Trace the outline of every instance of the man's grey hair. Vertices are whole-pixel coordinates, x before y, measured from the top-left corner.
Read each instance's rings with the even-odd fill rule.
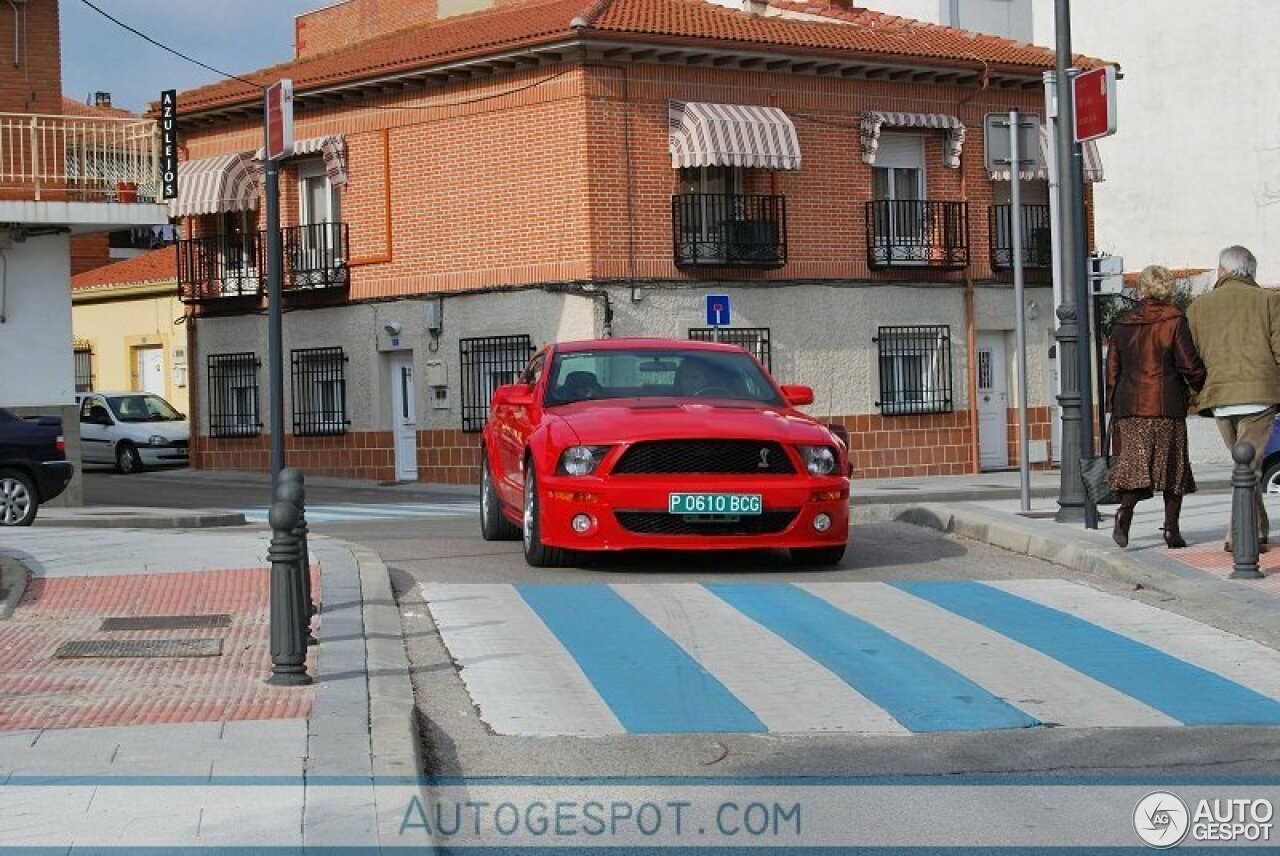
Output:
[[[1251,280],[1255,278],[1257,267],[1257,260],[1253,253],[1243,246],[1233,245],[1222,250],[1219,257],[1219,267],[1225,275],[1244,278]]]

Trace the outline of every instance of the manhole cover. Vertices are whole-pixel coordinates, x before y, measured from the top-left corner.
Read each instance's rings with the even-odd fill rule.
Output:
[[[60,645],[53,656],[58,659],[81,658],[156,658],[209,657],[220,656],[222,652],[222,641],[218,639],[198,638],[194,639],[129,640],[72,640]]]
[[[206,614],[204,615],[111,617],[104,619],[100,628],[104,631],[158,630],[178,630],[219,628],[231,626],[230,614]]]

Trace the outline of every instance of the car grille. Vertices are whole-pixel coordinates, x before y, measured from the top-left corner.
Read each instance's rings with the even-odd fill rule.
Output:
[[[797,509],[765,511],[759,515],[746,515],[733,519],[717,519],[694,522],[681,515],[674,515],[663,512],[617,511],[615,515],[621,525],[629,532],[646,535],[682,535],[715,536],[775,534],[784,530],[797,518]]]
[[[727,440],[640,441],[629,447],[611,471],[615,474],[791,474],[795,471],[790,459],[779,443],[767,441]]]

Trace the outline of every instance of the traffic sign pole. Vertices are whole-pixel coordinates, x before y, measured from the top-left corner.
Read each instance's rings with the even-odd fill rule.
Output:
[[[1014,281],[1016,330],[1016,354],[1018,373],[1019,449],[1020,493],[1021,511],[1030,512],[1029,423],[1027,392],[1027,379],[1025,306],[1021,190],[1021,176],[1022,161],[1020,149],[1021,121],[1018,109],[1012,108],[1009,113],[1010,153],[1011,227]]]

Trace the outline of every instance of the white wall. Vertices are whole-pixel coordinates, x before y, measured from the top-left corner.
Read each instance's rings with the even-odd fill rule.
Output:
[[[0,287],[4,291],[3,306],[4,321],[0,325],[0,406],[11,407],[69,404],[74,403],[74,374],[71,321],[69,240],[66,236],[43,236],[12,244],[0,253]]]
[[[1280,3],[1257,0],[1223,0],[1210,4],[1195,0],[1161,0],[1158,15],[1149,0],[1072,0],[1072,50],[1120,63],[1123,78],[1118,85],[1118,134],[1098,142],[1107,180],[1095,186],[1098,246],[1124,257],[1130,271],[1155,262],[1171,267],[1215,268],[1218,250],[1235,242],[1248,246],[1259,257],[1259,281],[1280,284],[1280,54],[1274,48],[1274,34],[1280,31]],[[1036,42],[1054,44],[1052,0],[1035,0]]]

